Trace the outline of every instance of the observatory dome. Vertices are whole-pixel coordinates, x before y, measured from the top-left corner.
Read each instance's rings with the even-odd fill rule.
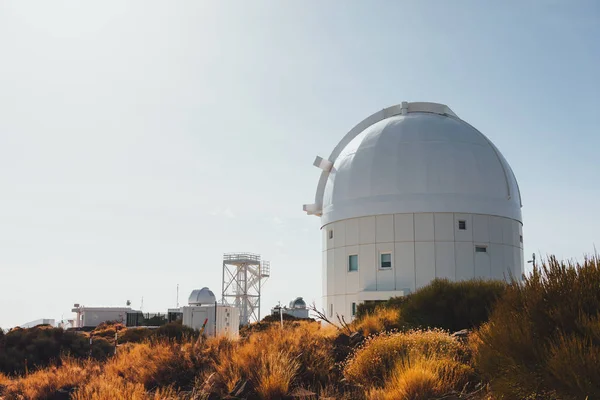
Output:
[[[316,159],[315,164],[323,169],[314,204],[304,207],[308,213],[322,216],[323,225],[340,220],[370,215],[401,213],[442,212],[461,212],[505,217],[522,222],[520,191],[515,177],[505,158],[489,139],[476,129],[456,116],[447,106],[434,103],[402,103],[374,114],[363,121],[348,133],[335,148],[328,160]]]
[[[295,309],[302,308],[306,308],[306,304],[302,297],[297,297],[296,299],[291,301],[289,305],[289,308]]]
[[[323,302],[330,318],[338,314],[350,320],[356,316],[358,304],[370,301],[381,301],[411,293],[437,279],[460,281],[472,279],[504,279],[521,277],[524,269],[521,197],[517,181],[509,164],[493,143],[482,133],[460,118],[447,106],[435,103],[404,102],[375,113],[363,120],[345,135],[327,158],[317,157],[312,164],[322,170],[313,204],[303,205],[308,214],[322,217]]]
[[[216,297],[213,292],[206,287],[205,288],[193,290],[189,297],[188,302],[189,306],[204,305],[213,305],[216,301]]]

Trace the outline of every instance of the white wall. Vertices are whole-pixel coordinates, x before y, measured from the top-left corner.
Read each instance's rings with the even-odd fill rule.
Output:
[[[215,306],[188,306],[182,307],[183,317],[183,325],[190,327],[196,330],[201,330],[205,320],[208,319],[203,333],[209,336],[215,336],[215,321],[216,323],[216,335],[237,336],[239,332],[239,308],[222,305],[218,305],[217,308],[216,322],[215,319]]]
[[[507,218],[476,214],[440,213],[416,213],[412,214],[390,214],[349,219],[336,222],[323,227],[323,306],[328,316],[333,305],[333,317],[337,313],[344,316],[347,321],[352,319],[352,302],[357,302],[360,292],[363,299],[369,297],[369,292],[401,292],[409,293],[427,284],[435,278],[447,278],[453,280],[465,280],[476,278],[504,279],[512,274],[519,277],[523,272],[523,249],[520,237],[523,228],[520,222]],[[392,252],[392,266],[389,270],[380,268],[380,254],[384,252]],[[354,254],[358,255],[359,271],[348,271],[348,258]],[[459,221],[465,221],[467,229],[459,230]],[[476,252],[476,247],[484,247],[487,252]],[[379,297],[373,293],[374,299]]]
[[[118,309],[120,308],[82,308],[83,327],[96,327],[103,322],[112,321],[118,321],[126,324],[127,318],[127,312],[131,310],[128,308]]]

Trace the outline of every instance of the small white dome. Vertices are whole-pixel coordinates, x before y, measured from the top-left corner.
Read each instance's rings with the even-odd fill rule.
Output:
[[[522,222],[520,193],[516,179],[509,165],[500,152],[489,139],[476,129],[456,116],[447,106],[433,103],[403,103],[375,113],[360,123],[345,136],[325,162],[314,204],[304,207],[308,213],[322,216],[323,225],[344,219],[383,214],[429,212],[458,212],[501,216]]]
[[[302,297],[297,297],[296,299],[290,302],[289,307],[289,308],[293,309],[306,308],[306,304]]]
[[[189,297],[188,304],[192,306],[203,305],[213,305],[216,301],[216,297],[213,292],[206,287],[205,288],[193,290]]]

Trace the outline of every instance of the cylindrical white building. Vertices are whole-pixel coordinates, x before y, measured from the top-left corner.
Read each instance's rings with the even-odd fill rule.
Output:
[[[359,303],[370,300],[385,300],[393,296],[405,295],[427,284],[436,277],[457,280],[476,278],[504,279],[510,276],[520,277],[523,271],[523,242],[520,192],[516,179],[508,163],[490,140],[441,103],[403,103],[375,113],[358,124],[342,139],[327,159],[317,157],[313,164],[323,170],[318,186],[314,204],[303,206],[307,214],[321,216],[323,244],[323,306],[329,316],[342,315],[348,320],[352,318]]]

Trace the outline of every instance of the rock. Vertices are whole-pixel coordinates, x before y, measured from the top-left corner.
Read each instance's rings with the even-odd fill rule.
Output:
[[[451,336],[461,341],[467,341],[470,332],[468,329],[464,329],[453,333]]]

